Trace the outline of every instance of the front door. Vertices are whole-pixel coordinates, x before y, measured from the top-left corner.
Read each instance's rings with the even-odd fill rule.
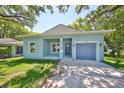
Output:
[[[65,43],[65,56],[71,56],[71,43]]]

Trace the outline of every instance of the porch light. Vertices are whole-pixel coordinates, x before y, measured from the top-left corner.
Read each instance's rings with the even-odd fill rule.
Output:
[[[102,45],[100,42],[99,46],[101,47]]]

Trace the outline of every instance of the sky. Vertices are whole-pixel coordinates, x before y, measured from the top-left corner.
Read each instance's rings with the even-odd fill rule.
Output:
[[[37,18],[38,23],[34,26],[33,31],[33,32],[37,32],[41,33],[59,24],[62,24],[67,25],[75,21],[76,18],[81,17],[83,18],[84,17],[92,10],[94,10],[99,6],[90,6],[90,9],[89,10],[85,10],[78,15],[75,13],[75,11],[74,6],[71,6],[68,11],[69,12],[67,12],[64,14],[59,13],[59,11],[55,8],[54,7],[54,12],[52,15],[49,11],[44,14],[42,14],[38,17]]]

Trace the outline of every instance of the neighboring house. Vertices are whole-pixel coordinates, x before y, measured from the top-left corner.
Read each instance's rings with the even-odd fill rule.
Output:
[[[21,56],[23,52],[23,42],[22,41],[18,41],[14,39],[10,38],[0,38],[0,48],[9,48],[11,52],[11,53],[7,55],[14,56]],[[2,55],[2,54],[1,53],[1,55]]]
[[[59,59],[70,58],[74,60],[88,60],[103,61],[104,59],[104,33],[112,32],[112,30],[102,31],[81,31],[68,26],[62,25],[64,24],[60,24],[40,34],[34,35],[28,35],[24,36],[24,48],[23,53],[25,58],[32,59]]]

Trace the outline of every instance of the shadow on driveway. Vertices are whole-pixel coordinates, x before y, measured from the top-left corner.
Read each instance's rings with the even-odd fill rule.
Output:
[[[85,63],[83,62],[84,63],[79,62],[75,63],[69,63],[69,61],[67,65],[67,63],[60,63],[57,68],[58,69],[54,72],[54,76],[49,78],[46,82],[42,87],[47,88],[51,88],[49,87],[54,88],[96,88],[94,87],[101,88],[124,88],[124,73],[122,73],[118,71],[114,68],[103,63],[95,63],[90,64],[86,62]]]

